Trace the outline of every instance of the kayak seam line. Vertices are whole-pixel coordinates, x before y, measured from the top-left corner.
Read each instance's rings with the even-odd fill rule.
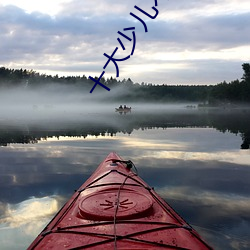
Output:
[[[186,224],[187,225],[183,225],[188,229],[186,230],[189,230],[192,235],[201,242],[205,244],[209,249],[214,249],[212,248],[200,237],[199,237],[198,233],[194,230],[192,226],[182,218],[183,217],[179,215],[165,200],[165,202],[172,210],[172,211],[169,209],[167,207],[161,200],[162,199],[158,198],[151,190],[149,191],[150,193],[159,203],[161,205],[172,215],[174,216],[174,218],[182,224],[182,223],[177,216],[179,216]]]
[[[87,235],[99,237],[106,237],[106,239],[99,242],[94,242],[87,245],[69,249],[73,250],[87,248],[113,242],[116,250],[117,248],[116,241],[132,241],[164,247],[175,249],[188,250],[185,248],[161,243],[162,241],[157,242],[141,239],[138,238],[145,236],[147,239],[147,234],[151,234],[160,230],[168,232],[168,230],[182,229],[188,231],[184,234],[190,234],[197,240],[206,245],[210,249],[214,249],[209,246],[189,224],[163,199],[155,193],[153,188],[143,181],[140,177],[136,178],[138,175],[136,167],[136,173],[126,166],[129,171],[123,173],[116,169],[106,170],[102,175],[98,177],[98,172],[95,174],[96,178],[82,188],[77,189],[70,201],[66,202],[62,208],[57,213],[48,225],[43,230],[41,234],[41,238],[33,245],[32,249],[36,248],[46,236],[54,233],[57,234],[70,234]],[[112,185],[119,185],[119,188],[113,188],[117,191],[116,208],[114,215],[113,221],[109,221],[76,226],[64,227],[58,227],[67,214],[72,208],[74,206],[81,195],[81,193],[87,189],[107,186]],[[140,187],[138,190],[145,188],[155,201],[162,209],[176,220],[177,224],[161,222],[132,221],[124,220],[117,220],[116,216],[118,212],[120,199],[120,192],[127,189],[123,186],[131,186]],[[155,228],[149,228],[142,231],[134,232],[127,235],[116,235],[116,227],[119,223],[121,229],[124,224],[136,224],[155,225]],[[114,224],[114,232],[112,235],[92,232],[81,232],[73,229],[87,228],[93,226],[110,225]],[[95,184],[101,180],[104,179],[111,173],[115,173],[126,178],[120,183]],[[121,166],[129,162],[127,161],[117,160],[122,164],[118,164]],[[125,182],[129,179],[132,180],[130,184]],[[168,241],[170,242],[167,244],[175,244],[175,242]],[[58,219],[56,218],[61,212],[61,215]],[[132,166],[135,167],[131,160]]]
[[[53,228],[55,228],[60,222],[67,213],[71,208],[74,204],[80,195],[80,193],[76,193],[75,192],[76,196],[74,199],[65,210],[64,212],[63,210],[65,207],[68,203],[65,203],[65,204],[58,212],[54,217],[49,225],[52,224],[51,229],[52,227],[52,230],[46,231],[45,231],[48,226],[45,228],[41,234],[42,238],[41,239],[51,232],[52,232]],[[62,212],[63,211],[63,213],[59,219],[53,224],[52,225],[53,221],[60,212]]]
[[[172,211],[160,200],[158,196],[154,194],[154,191],[153,193],[150,189],[149,192],[160,205],[166,210],[181,224],[183,224],[183,222],[179,220],[180,219],[176,216],[177,215],[179,214],[176,212],[175,212],[176,214],[176,215],[174,214],[173,212],[174,210]],[[180,218],[192,229],[192,228],[181,216]],[[166,204],[171,208],[172,208],[169,204],[165,201]]]
[[[36,242],[32,248],[33,249],[35,249],[45,237],[47,235],[51,233],[52,231],[60,221],[61,220],[76,201],[78,198],[80,194],[79,192],[78,195],[75,191],[76,196],[72,202],[71,202],[67,208],[66,205],[70,202],[66,202],[63,206],[56,214],[50,222],[43,230],[40,235],[41,235],[40,239]],[[55,220],[56,218],[61,212],[63,212],[62,216]],[[51,225],[52,230],[47,230]],[[53,224],[54,219],[56,222]],[[62,210],[66,209],[65,210],[65,211]]]

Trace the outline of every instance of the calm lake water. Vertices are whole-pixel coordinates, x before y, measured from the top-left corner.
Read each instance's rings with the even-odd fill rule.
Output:
[[[52,107],[33,107],[12,117],[11,111],[0,118],[0,249],[26,249],[37,235],[78,187],[87,179],[105,157],[112,151],[117,152],[122,158],[132,160],[136,166],[141,177],[151,186],[183,217],[216,249],[250,249],[250,152],[249,148],[250,136],[250,110],[200,110],[196,108],[189,109],[184,106],[156,106],[150,109],[144,106],[134,105],[132,112],[125,115],[113,112],[114,107],[108,109],[104,112],[97,111],[89,112],[72,109],[56,110]]]

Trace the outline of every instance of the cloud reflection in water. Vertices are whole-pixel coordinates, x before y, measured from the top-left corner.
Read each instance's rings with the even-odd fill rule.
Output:
[[[2,224],[1,237],[10,241],[11,236],[16,235],[17,245],[22,243],[22,248],[30,243],[36,235],[32,239],[31,234],[40,232],[42,228],[49,220],[50,214],[43,214],[48,208],[55,213],[62,204],[58,206],[58,198],[51,195],[58,194],[66,198],[88,178],[98,165],[109,152],[115,150],[125,159],[131,159],[138,168],[139,174],[147,183],[155,188],[188,222],[206,230],[201,229],[202,233],[219,249],[243,249],[243,244],[249,247],[250,218],[249,213],[250,209],[249,192],[250,167],[249,169],[250,156],[248,151],[235,150],[241,141],[241,137],[228,133],[224,133],[208,128],[168,128],[166,129],[134,130],[131,135],[119,133],[114,137],[106,136],[79,138],[54,138],[42,141],[34,145],[26,145],[14,144],[0,152],[1,157],[0,168],[2,181],[0,185],[1,190],[0,197],[3,202],[0,206],[1,211],[5,211],[4,216],[1,216],[0,224]],[[25,219],[33,220],[25,225]],[[38,198],[27,199],[32,195]],[[224,236],[218,238],[219,233]],[[5,244],[10,247],[10,242]],[[24,244],[22,238],[26,238]]]
[[[62,204],[60,204],[60,197],[52,196],[51,197],[35,198],[31,198],[22,202],[18,204],[6,204],[4,214],[0,218],[0,241],[2,244],[3,249],[22,249],[24,244],[28,245],[32,241],[59,209]]]

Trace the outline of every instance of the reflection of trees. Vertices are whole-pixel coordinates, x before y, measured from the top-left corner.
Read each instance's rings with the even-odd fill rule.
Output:
[[[6,146],[9,144],[13,143],[28,144],[32,144],[37,143],[39,139],[32,135],[26,135],[21,131],[7,131],[9,132],[4,131],[3,134],[0,130],[0,146]]]
[[[228,131],[228,132],[241,135],[243,142],[241,146],[241,149],[248,149],[250,144],[250,110],[224,110],[223,112],[221,111],[216,114],[213,114],[209,115],[210,122],[209,126],[213,127],[217,129],[222,132],[224,132]]]
[[[250,145],[250,132],[248,133],[246,133],[242,135],[243,143],[241,145],[241,149],[249,149]]]
[[[97,122],[77,122],[64,124],[55,122],[53,123],[46,124],[46,129],[41,129],[45,125],[26,125],[25,129],[21,127],[11,128],[11,129],[7,126],[0,126],[0,146],[6,146],[12,143],[36,143],[40,140],[55,137],[59,138],[60,136],[77,137],[81,137],[85,138],[89,135],[98,137],[101,136],[113,136],[119,133],[131,134],[135,130],[141,129],[164,128],[162,129],[177,127],[209,127],[214,128],[224,133],[224,132],[228,131],[232,133],[241,135],[243,142],[241,146],[242,149],[249,149],[250,141],[250,110],[216,110],[211,111],[207,110],[191,110],[193,111],[171,112],[171,111],[140,113],[133,113],[128,116],[122,116],[115,114],[107,116],[99,117]],[[108,118],[110,122],[106,122]]]

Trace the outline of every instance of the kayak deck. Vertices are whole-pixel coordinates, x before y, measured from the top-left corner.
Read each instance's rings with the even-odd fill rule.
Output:
[[[186,222],[150,187],[134,172],[131,169],[133,165],[131,161],[123,161],[116,153],[110,153],[93,174],[75,193],[72,197],[38,236],[28,249],[122,249],[151,249],[213,249],[203,241],[197,232]]]

